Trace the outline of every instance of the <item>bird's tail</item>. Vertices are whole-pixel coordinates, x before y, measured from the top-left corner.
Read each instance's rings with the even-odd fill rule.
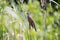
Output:
[[[35,28],[35,24],[34,27],[35,31],[37,31],[36,26]]]
[[[35,31],[37,31],[36,28],[35,26]]]

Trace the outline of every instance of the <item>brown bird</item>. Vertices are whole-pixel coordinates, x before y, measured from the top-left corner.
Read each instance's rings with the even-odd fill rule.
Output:
[[[35,31],[37,31],[35,25],[34,21],[32,19],[29,15],[29,13],[27,13],[27,17],[29,24],[29,29],[31,29],[31,27],[35,29]]]

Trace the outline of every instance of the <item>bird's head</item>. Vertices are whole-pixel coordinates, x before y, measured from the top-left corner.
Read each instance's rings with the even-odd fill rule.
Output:
[[[27,18],[29,15],[28,11],[26,14]]]

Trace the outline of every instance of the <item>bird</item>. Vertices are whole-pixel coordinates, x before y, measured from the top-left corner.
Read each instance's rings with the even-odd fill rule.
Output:
[[[27,19],[29,23],[29,29],[31,29],[31,27],[35,29],[35,31],[37,31],[36,28],[35,24],[31,17],[30,17],[28,12],[26,13],[27,15]]]

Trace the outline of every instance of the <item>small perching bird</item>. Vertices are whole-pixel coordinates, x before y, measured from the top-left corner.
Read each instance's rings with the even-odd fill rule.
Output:
[[[28,12],[26,13],[27,15],[26,14],[27,18],[27,19],[29,23],[29,29],[31,29],[31,27],[35,29],[35,31],[37,31],[35,25],[35,24],[31,17],[30,17]]]

